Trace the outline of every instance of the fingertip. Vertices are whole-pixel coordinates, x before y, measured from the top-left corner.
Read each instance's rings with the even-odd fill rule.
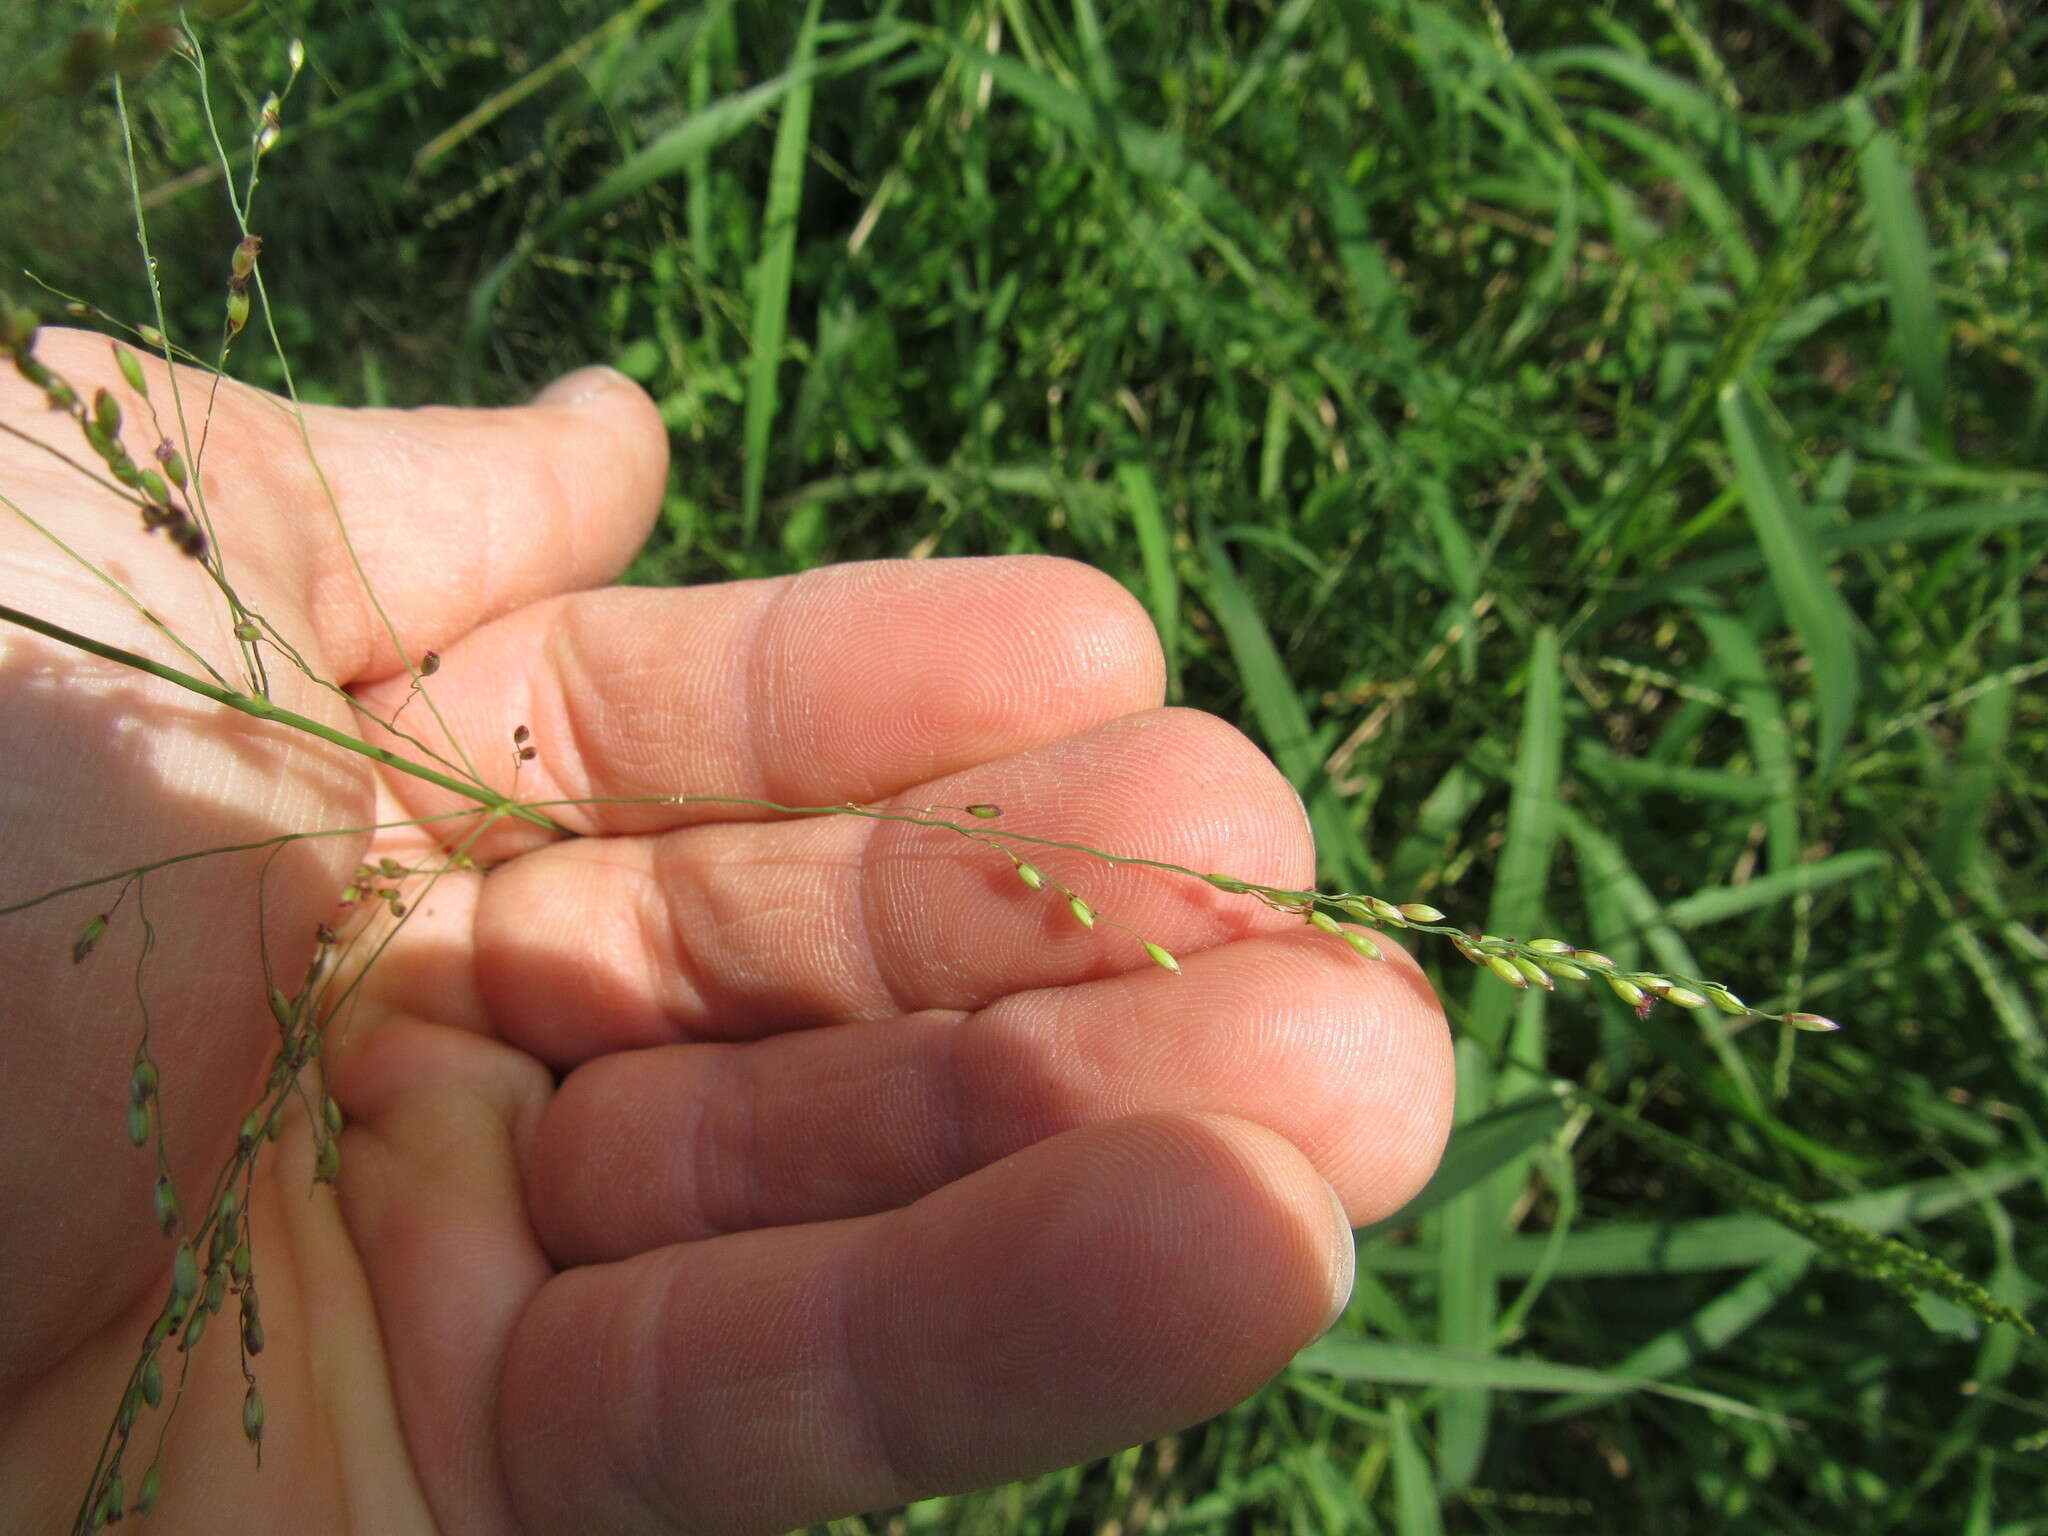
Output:
[[[607,502],[620,508],[641,510],[649,523],[658,507],[669,464],[669,443],[666,425],[653,398],[629,376],[607,365],[597,364],[577,369],[542,387],[526,408],[569,414],[579,449],[573,468],[586,473],[595,471]],[[614,483],[604,484],[607,476],[616,476]]]
[[[1325,1181],[1323,1186],[1329,1201],[1336,1236],[1333,1251],[1335,1261],[1331,1273],[1331,1304],[1318,1338],[1334,1329],[1348,1308],[1356,1284],[1356,1249],[1354,1232],[1343,1197],[1332,1183]]]
[[[532,398],[531,404],[554,408],[580,407],[599,399],[609,393],[630,394],[646,401],[645,392],[625,374],[607,365],[597,364],[579,368],[559,377],[543,387]]]

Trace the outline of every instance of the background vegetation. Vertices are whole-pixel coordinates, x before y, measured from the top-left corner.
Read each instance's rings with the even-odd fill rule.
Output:
[[[2037,1345],[1935,1297],[1910,1306],[1647,1146],[1631,1125],[1670,1131],[1793,1194],[1929,1248],[2023,1309],[2048,1268],[2044,753],[2048,534],[2048,18],[2023,3],[1734,0],[933,0],[921,5],[664,0],[266,0],[205,34],[222,122],[250,124],[295,35],[309,52],[252,218],[302,389],[346,402],[501,401],[592,357],[615,361],[659,398],[679,449],[662,525],[632,579],[695,582],[861,557],[1053,550],[1116,572],[1156,615],[1180,700],[1232,716],[1263,741],[1311,804],[1329,885],[1430,902],[1499,933],[1548,932],[1845,1021],[1823,1038],[1662,1009],[1644,1023],[1604,992],[1512,993],[1448,953],[1428,952],[1461,1037],[1461,1133],[1416,1212],[1361,1236],[1359,1293],[1347,1323],[1241,1411],[1100,1465],[840,1527],[961,1531],[2004,1532],[2048,1531],[2047,1418]],[[117,128],[97,96],[43,100],[0,155],[0,258],[118,315],[145,316]],[[217,335],[233,230],[188,66],[174,59],[132,88],[140,176],[174,313],[187,339]],[[0,59],[28,60],[90,11],[52,2],[0,12]],[[1558,1076],[1595,1089],[1625,1122],[1548,1094]]]

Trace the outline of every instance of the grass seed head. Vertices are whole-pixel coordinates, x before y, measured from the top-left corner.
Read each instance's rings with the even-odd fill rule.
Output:
[[[1530,984],[1528,979],[1510,957],[1493,954],[1483,954],[1480,958],[1487,969],[1500,979],[1518,990],[1526,989]]]
[[[1082,926],[1092,929],[1095,925],[1096,918],[1093,909],[1077,895],[1069,894],[1068,907],[1073,916]]]
[[[1182,973],[1180,963],[1173,955],[1162,947],[1148,940],[1141,940],[1144,949],[1153,962],[1163,969],[1175,975]]]
[[[1439,923],[1445,919],[1445,913],[1426,903],[1404,903],[1397,908],[1401,917],[1412,923]]]
[[[1665,1001],[1675,1006],[1690,1010],[1703,1009],[1709,1006],[1709,998],[1694,990],[1680,985],[1667,987],[1661,994]]]
[[[92,953],[108,926],[109,914],[101,913],[90,920],[74,941],[72,955],[74,964],[80,964]]]
[[[204,532],[187,517],[180,513],[167,525],[170,539],[179,551],[195,561],[205,561],[209,546]]]
[[[119,370],[131,389],[145,399],[149,398],[147,380],[137,357],[130,349],[114,343],[112,350]]]
[[[127,1134],[132,1146],[138,1149],[146,1145],[150,1135],[152,1119],[150,1105],[146,1102],[131,1102],[127,1107]]]
[[[1348,944],[1361,955],[1370,960],[1379,961],[1384,960],[1384,954],[1368,935],[1345,930],[1341,935]]]
[[[1823,1016],[1808,1012],[1793,1012],[1782,1015],[1782,1022],[1795,1029],[1807,1032],[1821,1033],[1834,1032],[1841,1028],[1839,1023]]]
[[[123,415],[118,402],[108,389],[101,387],[96,390],[93,405],[93,421],[109,441],[118,438],[123,422]]]
[[[1019,878],[1030,890],[1037,891],[1043,888],[1044,878],[1041,872],[1033,865],[1027,862],[1019,862],[1015,867]]]
[[[167,438],[160,441],[155,451],[155,456],[165,475],[173,485],[182,490],[187,488],[187,470],[182,456],[174,444]]]
[[[1727,988],[1719,985],[1711,985],[1706,988],[1707,998],[1721,1011],[1732,1016],[1743,1016],[1751,1012],[1737,995]]]
[[[38,335],[39,319],[34,311],[0,298],[0,348],[19,357],[32,352]]]
[[[245,1436],[252,1445],[260,1446],[265,1420],[264,1404],[258,1386],[252,1382],[246,1392],[242,1413],[242,1423]]]
[[[1339,924],[1327,914],[1318,909],[1311,909],[1307,915],[1307,921],[1321,931],[1334,935],[1340,935],[1343,931]]]
[[[1609,987],[1621,1001],[1640,1012],[1647,1007],[1650,1001],[1649,995],[1634,981],[1626,977],[1610,975],[1607,979]]]
[[[260,236],[248,235],[239,242],[231,258],[232,281],[246,284],[254,271],[264,245]]]
[[[157,1224],[166,1236],[174,1235],[182,1224],[182,1211],[170,1177],[165,1174],[159,1176],[154,1187],[154,1210]]]
[[[161,1481],[160,1465],[152,1464],[145,1473],[139,1486],[136,1507],[138,1511],[145,1514],[153,1512],[160,1497]]]
[[[189,1303],[198,1289],[198,1270],[196,1256],[190,1242],[179,1244],[174,1254],[173,1271],[173,1294],[179,1301]]]

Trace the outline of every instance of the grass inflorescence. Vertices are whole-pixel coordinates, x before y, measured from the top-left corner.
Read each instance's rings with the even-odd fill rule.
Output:
[[[279,0],[312,43],[314,96],[281,119],[277,32],[252,22],[208,34],[252,119],[234,147],[170,102],[190,39],[163,34],[171,8],[22,51],[49,92],[129,69],[127,129],[83,120],[64,238],[29,249],[0,205],[0,240],[94,324],[140,314],[131,343],[323,398],[497,398],[595,349],[647,384],[688,453],[638,580],[773,574],[835,558],[1049,549],[1116,572],[1154,615],[1175,698],[1242,719],[1302,791],[1318,835],[1323,891],[1167,867],[1317,927],[1374,962],[1380,933],[1415,937],[1460,1029],[1460,1124],[1437,1182],[1362,1244],[1351,1316],[1266,1395],[1203,1429],[1093,1467],[844,1528],[1296,1530],[1992,1530],[2039,1507],[2040,1381],[2023,1311],[2036,1287],[2048,1074],[2043,1012],[2040,634],[2048,408],[2038,22],[2004,8],[1853,7],[1817,20],[1776,7],[1290,4],[1185,9],[942,3],[920,22],[729,6],[574,4],[522,27],[439,2],[329,20]],[[357,870],[349,922],[314,941],[320,972],[276,985],[277,1066],[234,1157],[204,1194],[158,1187],[180,1260],[118,1409],[80,1524],[148,1504],[168,1469],[123,1458],[132,1430],[175,1396],[177,1356],[235,1301],[248,1380],[243,1429],[262,1436],[256,1270],[244,1242],[248,1171],[295,1095],[331,1133],[318,1050],[349,983],[436,878],[437,863]],[[241,606],[184,479],[197,445],[166,422],[173,457],[129,458],[100,404],[34,372],[34,315],[10,305],[0,341],[76,432],[70,458],[221,580],[248,675],[140,656],[10,607],[2,616],[290,730],[260,679],[289,643]],[[1031,850],[1121,856],[1008,827],[992,807],[786,806],[755,809],[915,821],[968,841],[1077,924],[1118,922]],[[482,821],[558,811],[484,789],[470,765],[323,736],[471,797],[449,856]],[[227,220],[198,206],[282,145],[305,174],[253,230],[245,178]],[[96,877],[77,957],[146,911],[141,867]],[[162,267],[205,274],[166,302],[101,258],[146,217]],[[147,1150],[166,1112],[138,971],[142,1024],[124,1129]]]

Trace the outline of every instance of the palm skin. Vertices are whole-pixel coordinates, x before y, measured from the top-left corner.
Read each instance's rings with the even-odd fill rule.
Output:
[[[1450,1061],[1437,1005],[1405,956],[1374,965],[1296,921],[1184,879],[1052,853],[1046,871],[1183,960],[1178,978],[1153,967],[1127,932],[1083,929],[994,855],[940,833],[841,817],[788,821],[722,807],[565,809],[574,840],[491,832],[490,869],[436,882],[325,1046],[347,1126],[338,1188],[311,1188],[311,1134],[295,1122],[259,1166],[251,1219],[268,1348],[254,1363],[269,1409],[260,1470],[238,1426],[244,1380],[227,1328],[194,1352],[150,1529],[759,1532],[1060,1466],[1199,1419],[1246,1395],[1328,1324],[1350,1287],[1348,1225],[1392,1211],[1431,1170],[1449,1119]],[[601,589],[646,533],[666,469],[666,441],[649,401],[616,375],[587,372],[513,412],[310,412],[312,442],[402,648],[442,655],[433,701],[488,779],[511,787],[513,728],[527,725],[540,755],[518,771],[522,799],[741,794],[792,804],[1002,805],[1002,825],[1276,884],[1308,884],[1313,854],[1297,799],[1246,740],[1210,716],[1160,708],[1163,671],[1149,624],[1119,586],[1084,567],[1047,559],[881,563],[673,593]],[[0,921],[0,1202],[13,1240],[0,1253],[0,1525],[64,1529],[166,1282],[171,1248],[149,1225],[153,1161],[122,1134],[143,980],[171,1169],[182,1191],[210,1184],[276,1044],[259,978],[294,975],[358,861],[432,852],[421,830],[294,842],[263,879],[260,854],[220,855],[149,878],[154,947],[138,973],[140,914],[125,905],[96,955],[74,968],[69,944],[105,891],[51,901]],[[444,793],[20,631],[0,630],[0,906],[80,877],[195,848],[421,816],[457,805]],[[388,719],[411,682],[350,568],[291,418],[263,395],[229,387],[214,406],[204,476],[232,580],[328,676]],[[233,646],[210,584],[110,496],[15,438],[0,438],[0,491],[116,576],[225,671]],[[0,601],[168,660],[166,643],[122,601],[11,516],[0,522]],[[155,440],[99,338],[46,332],[38,353],[77,385],[117,388],[138,459]],[[0,382],[0,420],[75,452],[72,426],[13,377]],[[279,703],[357,731],[341,701],[272,661]],[[126,1469],[131,1489],[156,1449],[147,1422]],[[416,700],[401,723],[438,744],[439,728]],[[169,419],[170,375],[154,367],[151,394]]]

